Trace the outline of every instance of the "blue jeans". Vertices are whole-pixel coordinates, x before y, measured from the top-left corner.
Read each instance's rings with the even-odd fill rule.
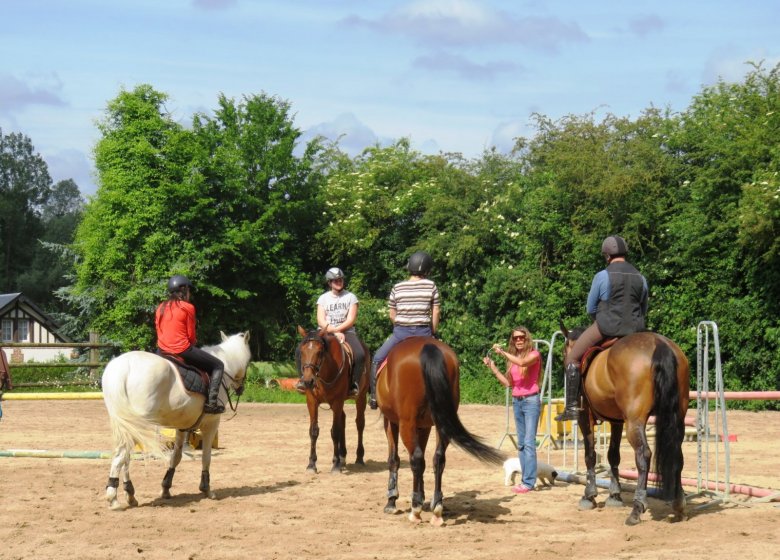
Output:
[[[537,394],[524,398],[513,397],[513,406],[518,442],[518,456],[522,471],[522,484],[529,488],[534,488],[537,476],[536,435],[541,409],[541,397]]]
[[[373,356],[372,361],[377,366],[382,363],[393,347],[404,339],[414,336],[432,336],[430,324],[423,326],[395,326],[392,334],[382,345]]]

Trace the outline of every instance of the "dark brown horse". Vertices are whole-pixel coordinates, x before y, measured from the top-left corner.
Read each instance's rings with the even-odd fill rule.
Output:
[[[671,500],[674,514],[673,521],[684,520],[685,498],[681,480],[683,461],[684,418],[688,407],[689,393],[689,366],[687,358],[674,342],[656,333],[640,332],[623,337],[595,357],[588,368],[583,381],[584,405],[578,421],[583,436],[586,467],[586,489],[578,507],[582,510],[595,508],[597,491],[595,471],[596,455],[594,444],[594,425],[601,420],[610,422],[611,431],[608,459],[610,467],[610,488],[606,506],[623,506],[618,475],[620,456],[619,449],[624,423],[628,440],[634,450],[638,475],[632,510],[626,521],[627,526],[639,523],[641,514],[648,509],[647,484],[651,458],[655,458],[655,472],[660,476],[659,487],[662,499]],[[651,413],[656,415],[655,453],[651,451],[646,435],[646,423]],[[582,328],[569,332],[562,326],[563,332],[567,339],[567,350],[581,333]]]
[[[344,411],[344,403],[348,398],[353,360],[350,352],[333,336],[317,330],[307,331],[298,325],[298,331],[303,339],[299,347],[300,361],[299,368],[306,390],[307,405],[310,419],[309,431],[311,444],[309,461],[307,472],[317,473],[316,463],[317,459],[316,444],[319,435],[318,410],[320,405],[325,402],[331,407],[333,415],[331,433],[334,449],[331,472],[342,473],[346,465],[347,452],[345,434],[346,415]],[[358,435],[358,444],[356,454],[356,464],[364,465],[363,433],[365,424],[365,411],[367,402],[369,353],[362,341],[366,357],[365,366],[360,378],[358,394],[356,398],[356,424]]]
[[[389,471],[388,500],[384,512],[395,513],[398,490],[397,484],[400,459],[398,452],[399,434],[409,454],[413,478],[412,504],[409,519],[413,522],[420,522],[424,498],[423,474],[425,469],[425,451],[431,430],[435,424],[437,435],[437,447],[433,458],[435,487],[430,509],[433,513],[430,524],[438,526],[443,524],[443,497],[441,485],[446,449],[451,441],[465,451],[481,460],[497,464],[505,459],[500,452],[482,443],[465,429],[457,414],[459,403],[459,362],[451,347],[433,338],[425,337],[411,337],[397,344],[388,355],[386,367],[377,375],[377,400],[383,416],[389,451],[388,462]]]

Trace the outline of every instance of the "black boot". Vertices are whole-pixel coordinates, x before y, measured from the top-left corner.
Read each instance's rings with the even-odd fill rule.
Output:
[[[566,380],[565,408],[563,412],[555,417],[555,421],[578,420],[581,409],[578,402],[581,374],[579,364],[573,363],[567,365],[565,370]]]
[[[298,393],[305,394],[306,390],[303,379],[302,375],[298,381],[295,385],[295,388]]]
[[[377,364],[372,362],[369,377],[370,390],[369,405],[370,409],[375,410],[378,408],[376,397],[376,380]]]
[[[218,399],[223,373],[223,368],[217,368],[211,374],[208,393],[208,399],[204,407],[204,413],[209,414],[222,414],[225,410],[224,405],[220,404]]]
[[[357,370],[357,368],[353,366],[351,380],[350,388],[348,394],[348,398],[356,397],[358,395],[359,387],[359,378],[361,372]]]

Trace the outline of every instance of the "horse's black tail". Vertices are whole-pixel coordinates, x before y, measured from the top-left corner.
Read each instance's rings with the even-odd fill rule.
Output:
[[[652,357],[654,386],[654,407],[656,419],[655,451],[654,455],[655,471],[661,480],[656,483],[664,500],[671,500],[682,491],[680,478],[684,460],[681,446],[684,438],[684,411],[681,415],[680,404],[680,394],[677,375],[678,361],[671,347],[659,338]]]
[[[420,354],[420,358],[425,386],[426,395],[434,422],[441,435],[468,453],[485,462],[500,464],[506,459],[500,451],[485,444],[469,432],[462,424],[457,413],[456,404],[453,399],[451,387],[447,375],[446,364],[441,350],[435,344],[424,344]]]

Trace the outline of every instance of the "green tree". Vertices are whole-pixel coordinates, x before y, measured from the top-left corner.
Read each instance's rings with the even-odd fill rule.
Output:
[[[46,163],[39,154],[35,153],[31,140],[23,134],[13,133],[5,135],[0,128],[0,236],[2,252],[0,263],[0,292],[20,291],[19,278],[32,264],[36,243],[43,230],[40,216],[42,208],[51,194],[51,181]]]

